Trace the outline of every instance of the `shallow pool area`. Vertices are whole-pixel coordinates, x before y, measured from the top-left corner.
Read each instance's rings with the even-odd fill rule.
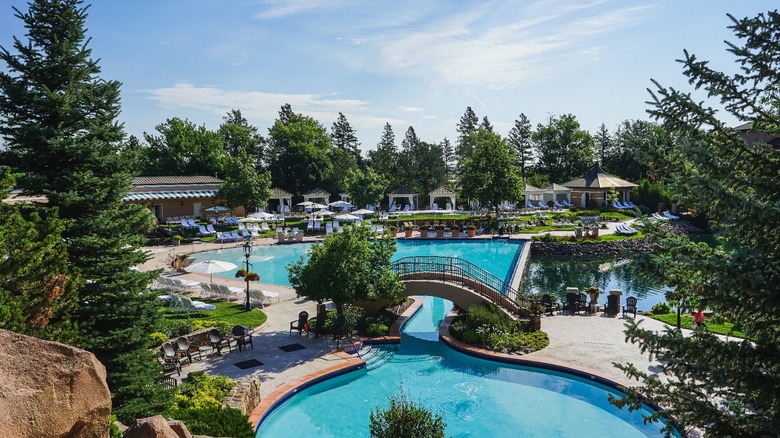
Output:
[[[389,406],[389,398],[402,390],[413,400],[442,415],[447,425],[446,436],[467,437],[521,436],[528,437],[577,437],[598,436],[649,437],[662,436],[659,425],[643,425],[641,412],[630,413],[608,404],[608,394],[617,394],[613,389],[564,374],[526,367],[507,365],[475,358],[456,352],[439,342],[437,328],[452,304],[439,298],[423,297],[423,307],[404,327],[399,347],[383,347],[387,351],[367,360],[367,368],[345,374],[314,385],[297,393],[272,411],[258,426],[257,436],[283,436],[293,431],[297,434],[328,437],[367,437],[371,409]]]
[[[510,279],[523,244],[522,240],[502,240],[480,239],[478,240],[398,240],[396,246],[397,250],[393,257],[393,260],[411,256],[440,256],[461,258],[493,273],[506,281]],[[288,273],[286,268],[288,264],[306,256],[313,243],[281,244],[254,246],[250,257],[251,269],[259,273],[261,277],[261,282],[289,286]],[[231,262],[241,267],[246,266],[242,247],[199,253],[194,256],[199,262],[212,259]],[[234,271],[215,273],[214,277],[234,278]]]

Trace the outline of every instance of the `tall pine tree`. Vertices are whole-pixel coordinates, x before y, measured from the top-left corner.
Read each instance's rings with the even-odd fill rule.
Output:
[[[160,374],[147,347],[156,312],[154,297],[144,291],[156,272],[142,273],[128,269],[145,261],[148,257],[138,249],[151,225],[151,213],[143,206],[124,206],[122,200],[131,186],[131,164],[121,152],[123,129],[115,120],[120,109],[119,82],[101,79],[99,66],[92,58],[85,34],[86,9],[79,0],[37,0],[31,2],[26,14],[14,8],[16,17],[24,21],[28,41],[14,40],[14,54],[2,47],[0,57],[8,66],[0,75],[0,131],[9,146],[4,158],[20,176],[17,185],[27,193],[43,194],[48,197],[50,208],[56,207],[65,225],[61,235],[68,244],[68,257],[73,270],[81,275],[83,283],[72,319],[79,329],[80,345],[93,352],[106,367],[116,413],[125,420],[162,411],[168,403],[167,394],[153,382]]]
[[[530,121],[522,112],[515,121],[513,128],[510,130],[508,138],[510,144],[514,150],[522,180],[526,179],[526,170],[530,167],[533,157],[532,127]]]
[[[343,113],[339,112],[339,116],[336,122],[333,123],[331,130],[331,134],[333,147],[346,151],[355,159],[358,164],[362,163],[362,159],[359,148],[360,144],[356,136],[354,128],[352,127]]]
[[[474,146],[472,142],[471,134],[477,131],[480,122],[478,117],[474,112],[470,106],[468,106],[463,116],[462,116],[457,124],[458,140],[455,148],[455,152],[461,162],[470,157]]]

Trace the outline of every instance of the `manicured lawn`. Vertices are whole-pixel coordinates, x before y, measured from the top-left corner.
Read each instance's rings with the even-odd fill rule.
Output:
[[[717,324],[712,321],[711,318],[705,320],[709,332],[733,337],[746,338],[746,334],[737,330],[733,330],[734,324],[730,322],[724,322],[721,324]],[[663,322],[671,326],[676,326],[677,320],[676,313],[667,313],[669,314],[655,315],[645,315]],[[681,328],[691,328],[693,321],[692,315],[683,314],[681,317]]]
[[[259,309],[253,309],[249,312],[245,312],[243,303],[238,303],[203,300],[217,307],[214,311],[193,312],[189,314],[189,319],[193,322],[201,320],[210,320],[223,321],[227,323],[231,326],[236,325],[240,325],[252,328],[262,325],[267,319],[267,315]],[[162,315],[162,319],[173,320],[180,320],[188,318],[187,314],[165,308]]]

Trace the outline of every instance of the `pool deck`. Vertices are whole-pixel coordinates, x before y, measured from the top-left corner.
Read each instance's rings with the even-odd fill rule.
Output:
[[[267,404],[291,391],[298,385],[334,372],[359,366],[362,361],[337,350],[335,342],[329,338],[318,338],[289,332],[290,322],[296,320],[300,311],[304,310],[315,315],[315,303],[297,297],[293,287],[259,283],[256,287],[280,293],[280,300],[262,309],[269,317],[264,325],[256,329],[253,338],[254,348],[239,352],[235,349],[220,356],[213,355],[182,368],[182,377],[195,370],[237,378],[255,375],[261,382],[261,398],[265,400],[250,419],[256,424]],[[626,320],[621,317],[606,317],[599,313],[592,315],[566,315],[542,316],[542,330],[549,334],[550,345],[543,350],[522,356],[530,360],[564,366],[621,384],[634,385],[612,363],[632,363],[641,370],[657,373],[660,369],[659,364],[649,361],[647,355],[642,355],[637,345],[626,343],[623,331]],[[167,269],[172,257],[181,252],[193,253],[237,246],[242,243],[228,244],[198,243],[194,245],[143,248],[150,254],[150,259],[138,268],[142,270]],[[638,315],[643,327],[659,331],[665,327],[663,323]],[[256,358],[262,365],[242,370],[234,364]],[[214,277],[215,282],[239,287],[246,286],[243,281]],[[180,274],[181,278],[199,281],[208,281],[208,274]],[[298,344],[305,347],[286,353],[278,347]],[[257,239],[254,244],[274,244],[274,239]],[[571,231],[559,233],[571,235]]]

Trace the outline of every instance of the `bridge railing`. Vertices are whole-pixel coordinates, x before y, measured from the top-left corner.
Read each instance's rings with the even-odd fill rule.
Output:
[[[520,308],[529,309],[529,303],[523,294],[513,288],[503,280],[484,269],[463,259],[451,257],[429,256],[411,256],[397,260],[391,264],[391,270],[400,276],[401,280],[407,279],[434,280],[458,284],[473,290],[491,301],[513,313],[517,313]]]

